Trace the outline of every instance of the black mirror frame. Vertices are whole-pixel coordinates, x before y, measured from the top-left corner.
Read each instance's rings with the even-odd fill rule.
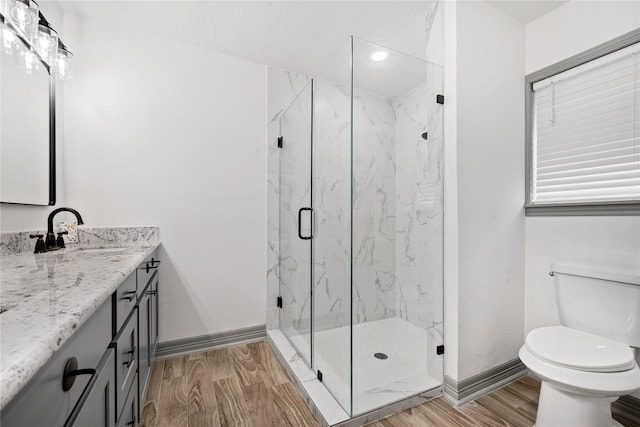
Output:
[[[47,67],[49,72],[50,79],[49,98],[49,198],[48,205],[53,206],[56,202],[56,108],[55,85],[55,77],[53,74],[51,69]]]

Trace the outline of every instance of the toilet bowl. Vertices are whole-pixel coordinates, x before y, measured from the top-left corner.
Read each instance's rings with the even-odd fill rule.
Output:
[[[529,332],[519,353],[520,358],[532,374],[541,379],[542,383],[536,421],[536,427],[598,427],[619,425],[611,417],[611,403],[619,397],[640,389],[640,370],[635,359],[635,349],[640,343],[640,275],[623,273],[564,264],[552,263],[552,271],[555,281],[557,300],[562,326],[552,326],[535,329]]]

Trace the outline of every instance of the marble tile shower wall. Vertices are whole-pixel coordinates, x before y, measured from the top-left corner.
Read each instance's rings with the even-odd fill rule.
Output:
[[[443,93],[443,68],[433,66],[428,69],[426,83],[396,100],[396,148],[397,164],[396,187],[396,263],[395,270],[397,282],[396,305],[397,316],[429,332],[427,359],[428,374],[434,378],[442,378],[442,366],[436,354],[436,346],[443,343],[443,205],[443,107],[435,102],[436,95]],[[424,140],[420,134],[428,131],[428,139]]]
[[[316,79],[314,89],[314,206],[316,217],[316,225],[314,241],[314,330],[322,330],[350,324],[351,304],[350,270],[351,260],[351,193],[350,107],[350,99],[349,90],[345,87],[328,81]]]
[[[354,323],[358,323],[395,317],[397,288],[396,271],[396,137],[395,133],[396,121],[393,101],[354,89],[353,114],[353,246],[353,311]]]

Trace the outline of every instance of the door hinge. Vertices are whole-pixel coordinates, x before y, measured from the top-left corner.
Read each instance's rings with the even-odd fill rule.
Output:
[[[444,104],[445,100],[444,95],[442,95],[438,94],[436,97],[436,102],[439,104]]]
[[[277,144],[278,148],[283,148],[283,137],[281,136],[280,135],[277,139]]]
[[[283,306],[283,301],[281,296],[278,296],[277,299],[277,308],[282,308]]]
[[[438,345],[436,348],[436,354],[438,355],[440,355],[444,354],[445,350],[445,349],[444,345]]]
[[[317,378],[321,383],[323,380],[323,375],[321,371],[319,369],[317,372]]]

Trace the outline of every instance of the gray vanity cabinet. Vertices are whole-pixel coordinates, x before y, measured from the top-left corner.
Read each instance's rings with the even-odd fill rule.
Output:
[[[140,418],[158,339],[158,307],[157,298],[159,262],[155,251],[126,278],[112,295],[48,362],[2,411],[0,423],[3,427],[45,426],[58,427],[107,427],[136,426]],[[63,390],[63,374],[66,366],[69,372],[80,369],[72,386],[67,391]],[[77,359],[77,367],[67,367],[71,358]]]

